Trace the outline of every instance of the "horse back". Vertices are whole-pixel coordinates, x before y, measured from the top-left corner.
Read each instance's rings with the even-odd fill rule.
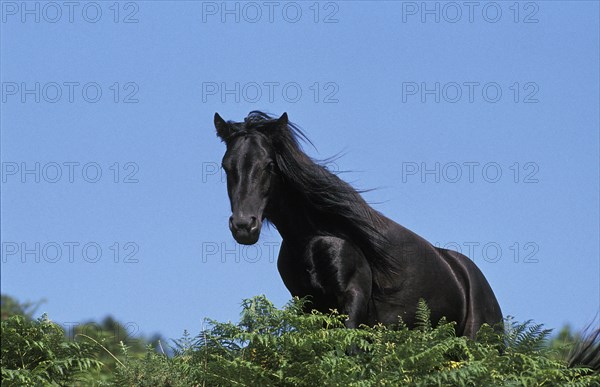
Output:
[[[375,282],[383,285],[375,288],[373,292],[379,321],[393,322],[399,315],[411,326],[418,301],[421,297],[427,302],[431,310],[431,319],[434,324],[443,316],[457,323],[457,334],[474,337],[482,324],[496,325],[502,321],[501,310],[489,283],[475,263],[464,255],[454,251],[436,247],[415,233],[388,219],[388,237],[392,244],[391,248],[401,270],[392,276],[374,271]]]

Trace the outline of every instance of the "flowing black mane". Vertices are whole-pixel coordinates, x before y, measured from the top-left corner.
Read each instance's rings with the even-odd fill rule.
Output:
[[[262,135],[269,139],[276,153],[276,162],[278,170],[285,182],[299,191],[313,209],[340,224],[345,225],[344,229],[339,230],[347,235],[333,235],[349,237],[364,251],[367,258],[374,266],[386,273],[392,274],[397,271],[394,258],[389,255],[389,243],[385,235],[381,232],[381,215],[366,203],[358,191],[318,162],[308,156],[301,148],[299,139],[313,145],[308,138],[297,125],[289,122],[282,128],[276,117],[260,111],[253,111],[240,123],[228,122],[234,129],[231,136],[227,141],[239,136],[257,134]]]

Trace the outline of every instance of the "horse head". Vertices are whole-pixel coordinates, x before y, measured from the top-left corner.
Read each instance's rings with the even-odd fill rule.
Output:
[[[273,144],[273,137],[280,128],[287,128],[288,118],[286,112],[278,119],[272,119],[264,114],[257,112],[253,112],[242,122],[227,122],[221,118],[219,114],[215,113],[214,122],[217,134],[225,143],[227,148],[222,161],[222,166],[227,176],[227,189],[230,201],[232,214],[229,219],[229,227],[235,240],[241,244],[250,245],[256,243],[259,238],[265,210],[271,192],[276,182],[276,156]]]

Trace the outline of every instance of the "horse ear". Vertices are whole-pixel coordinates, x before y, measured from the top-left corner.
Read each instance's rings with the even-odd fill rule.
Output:
[[[232,131],[231,126],[217,113],[215,113],[214,118],[214,124],[217,132],[217,136],[221,138],[222,140],[226,140],[230,135]]]
[[[284,112],[281,117],[277,120],[278,125],[282,127],[287,127],[289,120],[288,122],[288,117],[287,112]]]

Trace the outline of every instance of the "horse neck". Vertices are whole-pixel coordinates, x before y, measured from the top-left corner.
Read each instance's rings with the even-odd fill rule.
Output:
[[[265,213],[267,219],[274,224],[283,239],[289,242],[297,241],[301,242],[312,235],[317,235],[320,228],[324,226],[315,220],[316,212],[300,192],[288,185],[281,184],[276,191],[272,193]]]

